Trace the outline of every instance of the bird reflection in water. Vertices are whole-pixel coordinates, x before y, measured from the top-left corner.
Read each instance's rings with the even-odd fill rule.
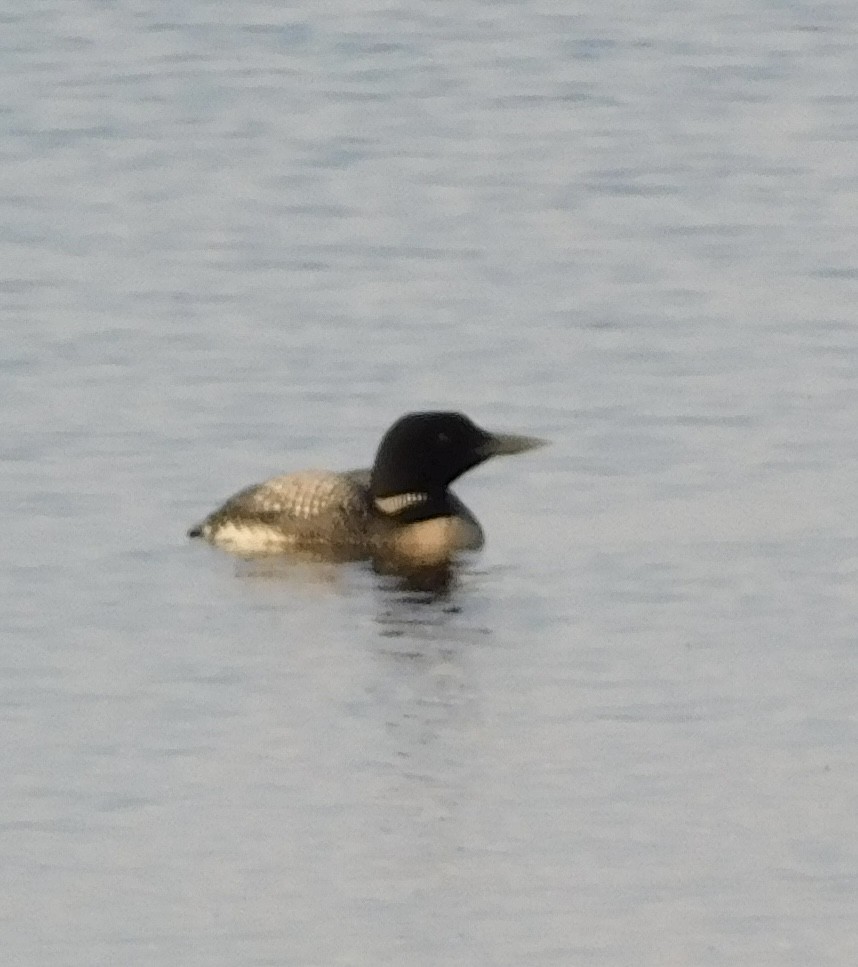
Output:
[[[480,798],[481,731],[480,727],[480,651],[491,631],[474,625],[469,601],[473,571],[446,571],[381,577],[375,587],[377,636],[370,646],[370,711],[380,728],[371,767],[375,777],[367,859],[380,871],[378,889],[382,895],[413,896],[420,901],[400,905],[397,915],[403,949],[416,951],[436,949],[438,923],[447,924],[454,939],[463,934],[461,892],[468,878],[467,855],[469,820]]]
[[[469,819],[479,807],[482,752],[480,663],[491,631],[473,620],[482,573],[463,562],[458,566],[405,571],[362,563],[340,564],[293,557],[242,562],[242,575],[250,580],[281,581],[284,589],[311,588],[320,594],[350,597],[345,608],[355,613],[342,648],[361,650],[355,661],[360,668],[346,713],[358,717],[369,739],[353,772],[344,776],[344,790],[361,790],[353,805],[360,819],[361,836],[341,860],[339,875],[343,883],[359,885],[361,901],[385,910],[386,896],[414,898],[397,905],[398,940],[405,950],[432,950],[437,944],[437,923],[453,924],[452,937],[462,934],[461,884],[468,882]]]
[[[329,554],[321,556],[312,552],[293,552],[288,555],[276,555],[239,558],[236,567],[237,575],[246,579],[287,583],[293,585],[310,586],[315,585],[333,590],[347,590],[354,585],[356,576],[372,573],[379,589],[392,594],[398,592],[414,603],[435,604],[451,600],[460,586],[460,571],[457,564],[449,563],[439,566],[411,568],[393,567],[385,561],[362,562],[347,558],[332,560]],[[364,584],[365,579],[356,582]]]

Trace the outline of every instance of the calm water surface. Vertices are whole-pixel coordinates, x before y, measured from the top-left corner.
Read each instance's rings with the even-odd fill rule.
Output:
[[[12,2],[0,13],[0,313],[4,410],[1,465],[0,938],[4,964],[38,967],[337,965],[835,967],[858,962],[858,682],[855,653],[858,612],[858,332],[858,14],[852,4],[723,0],[692,10],[685,4],[420,2],[365,4]],[[244,566],[183,538],[185,528],[240,486],[292,468],[365,465],[383,429],[402,411],[433,406],[459,408],[487,426],[551,437],[552,448],[481,468],[457,488],[485,524],[489,546],[441,595],[406,589],[363,568]]]

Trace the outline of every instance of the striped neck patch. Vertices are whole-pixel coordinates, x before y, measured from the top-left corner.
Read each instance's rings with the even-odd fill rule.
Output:
[[[375,498],[374,503],[375,507],[382,513],[389,516],[394,516],[401,513],[408,508],[418,504],[425,503],[428,499],[428,495],[424,493],[414,492],[408,492],[391,496]]]

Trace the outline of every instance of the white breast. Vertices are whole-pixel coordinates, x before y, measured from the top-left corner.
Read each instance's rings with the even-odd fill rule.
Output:
[[[383,550],[403,563],[414,566],[431,567],[446,564],[461,551],[476,550],[482,547],[484,539],[482,530],[476,520],[457,516],[445,516],[417,522],[402,527],[389,537]]]

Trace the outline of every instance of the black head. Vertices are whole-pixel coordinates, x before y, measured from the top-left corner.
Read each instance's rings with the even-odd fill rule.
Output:
[[[543,441],[528,437],[488,433],[460,413],[438,411],[407,414],[395,422],[380,441],[372,470],[371,491],[375,498],[412,493],[435,495],[443,492],[455,479],[492,456],[523,451],[541,445]]]

